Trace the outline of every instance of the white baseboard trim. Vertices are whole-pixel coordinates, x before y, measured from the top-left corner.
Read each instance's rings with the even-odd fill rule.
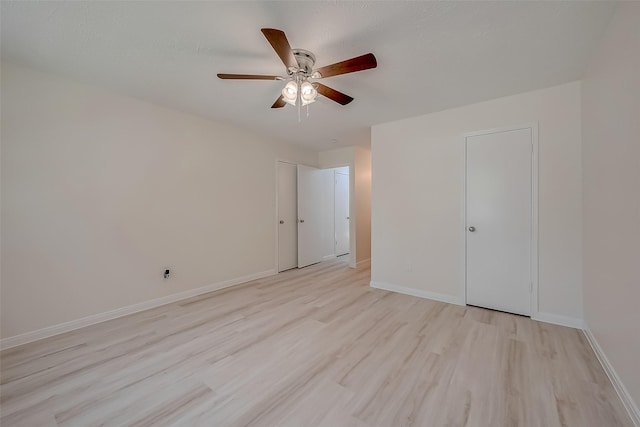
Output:
[[[586,324],[583,332],[587,340],[591,346],[604,370],[614,387],[624,406],[633,422],[636,427],[640,427],[640,411],[628,391],[619,377],[592,333]]]
[[[0,340],[0,350],[4,350],[21,345],[71,331],[95,324],[143,311],[153,308],[233,286],[243,283],[277,274],[276,268],[266,271],[228,280],[150,300],[109,311],[92,315],[78,319],[10,337],[5,338]]]
[[[537,312],[532,315],[531,318],[537,321],[548,323],[579,329],[584,329],[584,323],[583,319],[566,316],[549,313],[541,312]]]
[[[356,262],[356,267],[358,267],[367,263],[370,263],[371,259],[372,258],[366,258],[368,259],[361,260]]]
[[[369,285],[373,288],[385,290],[418,297],[452,304],[459,305],[464,305],[462,299],[458,297],[450,295],[431,292],[387,283],[376,281],[371,281]]]

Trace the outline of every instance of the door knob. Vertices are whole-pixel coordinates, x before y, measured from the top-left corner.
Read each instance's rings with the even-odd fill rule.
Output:
[[[471,226],[467,229],[471,232],[475,232],[476,228],[473,226]]]
[[[280,224],[284,224],[284,220],[280,220],[279,222]]]

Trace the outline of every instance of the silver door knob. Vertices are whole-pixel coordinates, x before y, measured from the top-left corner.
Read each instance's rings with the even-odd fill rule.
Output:
[[[284,220],[280,220],[279,222],[280,224],[284,224]]]
[[[473,226],[471,226],[467,229],[471,232],[475,232],[476,228]]]

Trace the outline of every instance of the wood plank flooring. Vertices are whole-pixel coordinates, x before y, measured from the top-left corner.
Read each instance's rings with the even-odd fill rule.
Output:
[[[353,270],[341,261],[331,261],[215,292],[4,351],[1,356],[0,422],[2,426],[326,426],[420,426],[633,427],[631,422],[581,331],[537,322],[523,317],[471,307],[462,307],[369,288],[369,267]]]

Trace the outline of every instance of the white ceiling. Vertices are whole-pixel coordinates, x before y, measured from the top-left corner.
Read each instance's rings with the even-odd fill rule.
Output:
[[[616,6],[610,2],[337,2],[333,1],[255,2],[15,2],[1,1],[2,57],[164,105],[229,123],[318,150],[356,143],[368,143],[367,130],[371,125],[550,86],[579,79]],[[284,67],[262,34],[261,27],[284,29],[292,46],[313,51],[319,67],[372,51],[378,59],[378,69],[324,79],[323,83],[354,97],[355,101],[344,107],[320,97],[299,124],[296,108],[270,109],[284,83],[277,81],[223,81],[214,76],[220,72],[235,73],[284,74]]]

